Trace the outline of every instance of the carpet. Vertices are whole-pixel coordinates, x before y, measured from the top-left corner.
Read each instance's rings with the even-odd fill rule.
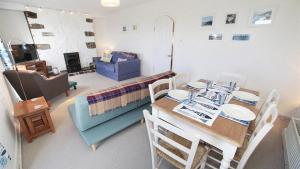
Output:
[[[74,102],[76,96],[103,89],[120,83],[95,73],[90,73],[69,77],[70,80],[78,82],[78,90],[71,90],[69,98],[62,94],[62,95],[52,100],[52,106],[50,111],[53,122],[56,129],[56,133],[48,133],[36,139],[30,144],[23,139],[22,144],[22,149],[23,169],[151,169],[151,159],[149,143],[145,125],[136,124],[102,142],[95,153],[85,144],[78,131],[73,124],[69,116],[67,109],[68,105]],[[282,169],[284,163],[281,136],[281,131],[287,125],[287,120],[279,120],[272,131],[258,148],[250,159],[246,167],[248,169],[270,169]],[[161,168],[164,169],[174,168],[166,162],[163,162]],[[121,82],[125,83],[135,79]]]

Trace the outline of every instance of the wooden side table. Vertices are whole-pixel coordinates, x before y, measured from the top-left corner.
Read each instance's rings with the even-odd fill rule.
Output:
[[[54,134],[55,130],[51,117],[49,113],[49,107],[44,97],[40,97],[17,103],[15,106],[15,117],[19,120],[21,128],[22,133],[25,137],[29,143],[31,143],[33,139],[41,135],[49,132],[53,132]]]

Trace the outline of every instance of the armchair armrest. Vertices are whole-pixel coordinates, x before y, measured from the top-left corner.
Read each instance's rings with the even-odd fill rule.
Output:
[[[62,73],[58,75],[50,78],[44,78],[42,77],[37,79],[37,83],[39,83],[40,88],[43,94],[47,100],[48,100],[68,90],[69,89],[68,74],[66,73]]]

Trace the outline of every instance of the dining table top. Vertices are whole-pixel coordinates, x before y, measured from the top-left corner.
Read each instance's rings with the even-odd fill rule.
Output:
[[[152,103],[152,107],[164,112],[177,118],[178,119],[188,123],[193,126],[200,129],[201,130],[207,132],[215,137],[225,140],[231,144],[232,144],[238,147],[242,147],[245,138],[247,133],[248,128],[249,127],[233,121],[219,116],[217,118],[214,122],[212,126],[208,126],[183,115],[180,114],[173,111],[174,107],[175,107],[181,103],[171,99],[164,97]],[[258,112],[256,106],[252,105],[233,99],[229,100],[229,104],[234,104],[242,106],[247,108],[254,112],[257,116]],[[256,95],[259,96],[259,92],[256,91],[243,88],[241,88],[238,90],[248,92]],[[184,89],[189,90],[185,87],[184,87],[180,89]],[[205,80],[201,80],[199,81],[206,82]]]

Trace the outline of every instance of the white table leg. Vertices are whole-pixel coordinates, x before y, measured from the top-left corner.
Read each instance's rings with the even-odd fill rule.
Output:
[[[237,148],[232,146],[230,146],[223,150],[223,160],[222,158],[220,169],[228,169],[230,166],[230,164],[233,159]]]

